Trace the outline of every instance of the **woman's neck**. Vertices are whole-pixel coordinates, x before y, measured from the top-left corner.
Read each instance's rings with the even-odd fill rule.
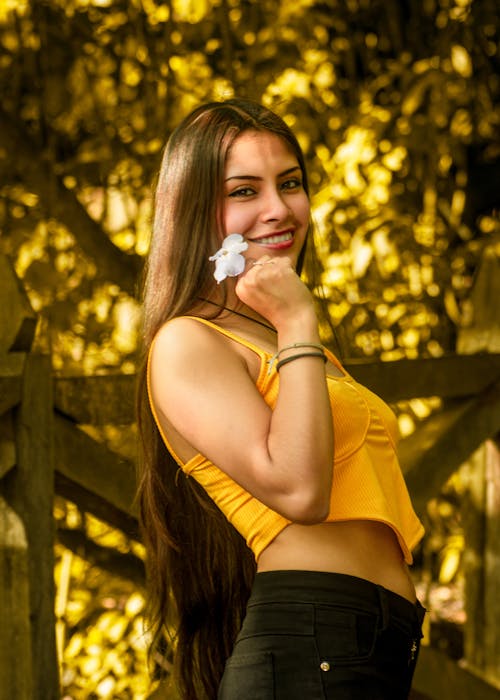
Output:
[[[213,308],[218,308],[224,313],[228,314],[228,320],[232,320],[231,315],[240,326],[242,322],[250,322],[258,325],[275,334],[276,330],[268,320],[261,316],[250,307],[249,307],[238,300],[235,304],[234,300],[225,302],[221,301],[216,301],[206,298],[200,298],[201,302]]]

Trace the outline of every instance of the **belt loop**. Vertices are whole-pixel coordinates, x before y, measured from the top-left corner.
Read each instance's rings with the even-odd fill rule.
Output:
[[[381,623],[380,632],[384,631],[389,626],[390,616],[389,607],[387,598],[386,593],[382,586],[377,585],[377,590],[379,598],[381,615]]]

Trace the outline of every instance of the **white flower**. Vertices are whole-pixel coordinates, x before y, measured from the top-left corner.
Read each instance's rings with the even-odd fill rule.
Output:
[[[214,255],[209,258],[210,261],[215,261],[215,269],[214,276],[218,284],[227,277],[232,277],[237,276],[242,273],[245,267],[245,258],[240,254],[248,248],[248,244],[240,233],[234,233],[227,236],[224,240],[222,246]]]

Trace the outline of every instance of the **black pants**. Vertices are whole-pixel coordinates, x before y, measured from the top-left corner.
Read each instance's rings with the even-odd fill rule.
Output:
[[[274,571],[257,574],[247,608],[247,613],[232,654],[227,661],[217,700],[407,700],[419,650],[424,609],[418,602],[414,605],[402,597],[366,580],[342,574],[304,571]]]

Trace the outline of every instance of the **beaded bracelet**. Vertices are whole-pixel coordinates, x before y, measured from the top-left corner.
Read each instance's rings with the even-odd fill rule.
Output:
[[[306,357],[315,357],[322,358],[326,364],[327,358],[325,354],[322,350],[321,352],[313,352],[299,353],[285,358],[277,362],[276,369],[278,373],[280,369],[283,365],[295,360]]]
[[[287,350],[298,348],[306,347],[315,348],[319,350],[324,354],[323,347],[319,344],[307,342],[297,342],[292,344],[285,346],[277,351],[268,361],[269,366],[267,374],[269,375],[271,372],[274,364],[281,354]]]

